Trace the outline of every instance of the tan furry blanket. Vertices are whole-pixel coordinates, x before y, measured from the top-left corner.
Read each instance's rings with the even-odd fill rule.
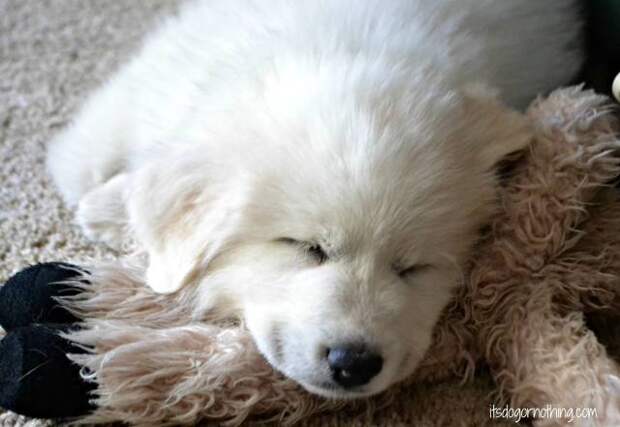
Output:
[[[194,289],[189,288],[172,295],[156,295],[143,285],[143,269],[138,265],[94,266],[91,281],[80,298],[66,303],[88,319],[85,328],[68,336],[77,342],[95,347],[94,354],[74,356],[75,361],[85,366],[84,375],[100,384],[96,401],[100,409],[83,422],[124,421],[141,425],[190,424],[204,418],[237,425],[248,418],[290,423],[328,413],[365,414],[369,424],[375,412],[402,409],[404,396],[413,383],[435,381],[455,376],[469,380],[477,368],[487,365],[496,382],[498,395],[514,408],[595,408],[598,416],[587,419],[575,419],[572,425],[620,425],[620,369],[586,323],[589,316],[612,320],[620,313],[620,197],[610,184],[620,173],[620,142],[616,138],[617,123],[606,99],[575,87],[556,91],[548,99],[534,103],[528,112],[536,129],[536,140],[510,171],[501,190],[501,208],[476,249],[463,285],[436,330],[435,342],[424,363],[412,379],[372,399],[342,402],[316,398],[271,369],[258,353],[248,332],[241,325],[216,318],[197,318],[194,314]],[[566,417],[538,418],[538,425],[569,425]],[[412,423],[412,415],[403,410],[399,423]]]

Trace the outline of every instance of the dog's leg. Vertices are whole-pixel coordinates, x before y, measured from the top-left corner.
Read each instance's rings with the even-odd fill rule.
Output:
[[[131,95],[131,76],[125,71],[97,91],[82,107],[74,120],[48,144],[47,167],[54,182],[68,205],[74,206],[90,191],[104,184],[115,175],[124,172],[128,160],[130,145],[135,143],[135,107]]]
[[[80,200],[76,214],[76,221],[86,236],[91,240],[104,243],[114,249],[120,249],[125,240],[127,220],[127,214],[124,195],[128,181],[128,174],[118,174],[104,184],[90,191]]]

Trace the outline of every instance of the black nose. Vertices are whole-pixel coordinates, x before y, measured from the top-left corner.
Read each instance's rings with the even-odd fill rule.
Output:
[[[332,372],[332,377],[336,383],[345,388],[350,388],[366,384],[381,371],[383,363],[383,359],[380,355],[369,350],[365,346],[353,345],[346,345],[329,348],[327,351],[327,358],[328,364]]]

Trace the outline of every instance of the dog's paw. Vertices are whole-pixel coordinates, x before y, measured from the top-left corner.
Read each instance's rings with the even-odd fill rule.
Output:
[[[90,215],[89,206],[83,206],[80,202],[80,206],[76,215],[76,221],[86,238],[94,242],[102,243],[111,248],[117,250],[122,248],[124,240],[124,234],[122,225],[118,224],[113,221],[94,217]]]
[[[124,199],[123,195],[127,179],[125,173],[116,176],[101,186],[96,188],[88,193],[80,200],[75,217],[75,221],[80,227],[83,233],[89,240],[103,243],[112,248],[118,250],[122,249],[127,240],[127,217]]]

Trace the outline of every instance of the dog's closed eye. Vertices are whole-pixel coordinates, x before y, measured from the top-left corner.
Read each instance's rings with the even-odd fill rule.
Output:
[[[308,242],[301,241],[291,238],[286,237],[277,239],[278,242],[284,243],[289,245],[293,245],[297,246],[306,252],[310,256],[318,262],[318,264],[322,264],[330,258],[328,256],[320,244]]]
[[[414,264],[414,265],[404,268],[398,266],[394,266],[394,269],[400,278],[406,278],[411,276],[415,274],[428,269],[431,267],[430,264]]]

